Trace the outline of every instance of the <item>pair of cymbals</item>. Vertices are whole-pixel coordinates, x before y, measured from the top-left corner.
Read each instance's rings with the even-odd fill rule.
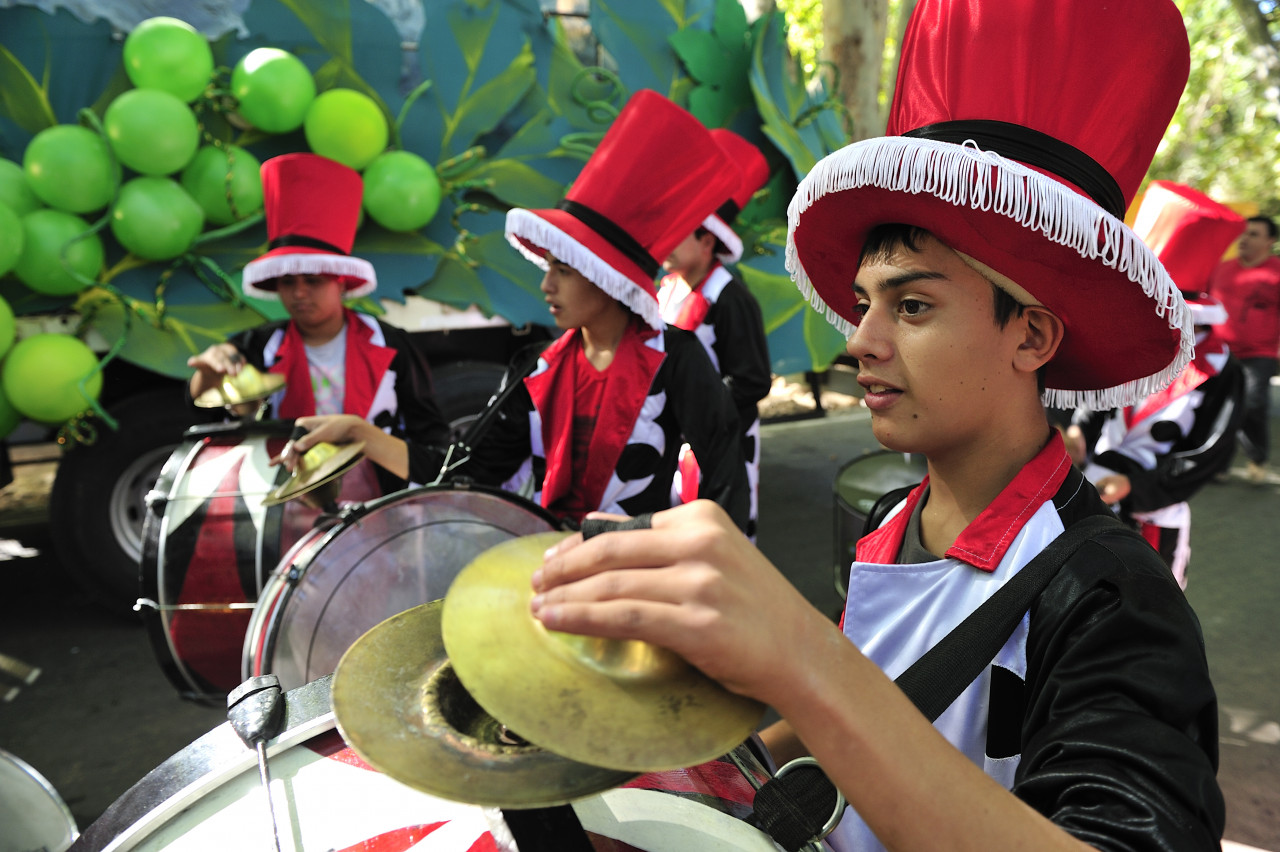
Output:
[[[548,806],[600,792],[638,773],[695,766],[729,752],[749,736],[763,718],[763,705],[728,691],[671,652],[643,642],[598,639],[548,631],[530,614],[531,578],[547,548],[568,534],[557,531],[512,539],[482,553],[457,576],[439,610],[433,604],[409,610],[373,628],[352,646],[339,664],[333,686],[335,714],[346,741],[371,765],[407,785],[447,798],[504,807]],[[451,714],[441,709],[442,693],[433,686],[441,655],[447,660],[458,704],[470,704],[496,728],[512,731],[535,750],[495,757],[491,749],[456,745],[467,738],[455,725],[424,724],[423,719],[448,719]],[[415,654],[407,648],[440,631],[440,648]],[[539,768],[522,775],[512,764],[533,764],[532,753],[538,754]]]
[[[306,451],[287,480],[272,490],[263,500],[263,505],[269,507],[295,499],[300,499],[315,508],[323,510],[335,503],[341,486],[341,477],[363,458],[364,441],[358,441],[347,444],[337,445],[321,441]]]
[[[208,408],[218,408],[242,405],[264,400],[284,387],[286,382],[283,376],[275,373],[258,371],[252,364],[244,363],[235,375],[224,375],[218,384],[195,397],[194,403],[197,407]]]

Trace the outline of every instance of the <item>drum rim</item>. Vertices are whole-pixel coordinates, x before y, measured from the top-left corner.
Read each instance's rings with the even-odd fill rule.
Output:
[[[0,747],[0,760],[7,760],[18,768],[29,780],[34,781],[54,806],[59,815],[63,817],[70,839],[74,842],[79,836],[80,832],[76,821],[68,805],[49,780],[29,763],[6,749]]]

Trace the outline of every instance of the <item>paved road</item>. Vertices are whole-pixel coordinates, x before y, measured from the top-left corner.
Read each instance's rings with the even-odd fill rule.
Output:
[[[50,537],[72,532],[52,529],[38,513],[0,519],[0,652],[41,667],[42,675],[9,702],[0,702],[0,747],[19,756],[45,775],[65,799],[79,825],[84,828],[145,773],[224,720],[223,710],[182,701],[161,673],[146,636],[131,614],[107,614],[82,596],[51,556]],[[1280,659],[1276,639],[1276,615],[1280,610],[1280,574],[1275,557],[1280,519],[1280,477],[1258,487],[1238,479],[1209,487],[1194,500],[1193,554],[1188,596],[1200,617],[1222,706],[1222,760],[1220,779],[1229,804],[1227,838],[1257,847],[1280,851]],[[760,546],[813,603],[825,612],[834,612],[840,603],[833,584],[833,482],[838,468],[850,459],[877,448],[864,416],[855,410],[820,418],[764,426]]]

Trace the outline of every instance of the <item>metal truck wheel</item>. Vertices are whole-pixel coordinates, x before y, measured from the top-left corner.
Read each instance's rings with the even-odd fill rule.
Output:
[[[50,495],[49,513],[54,549],[62,566],[82,590],[96,602],[121,615],[129,615],[138,595],[143,522],[146,515],[145,497],[187,427],[192,426],[193,414],[186,406],[180,387],[164,390],[154,390],[121,400],[107,410],[120,424],[114,432],[101,423],[96,443],[73,447],[62,457]]]
[[[460,436],[482,411],[490,398],[497,390],[505,370],[505,365],[479,361],[459,361],[432,368],[433,389],[437,404],[451,428],[451,437]]]

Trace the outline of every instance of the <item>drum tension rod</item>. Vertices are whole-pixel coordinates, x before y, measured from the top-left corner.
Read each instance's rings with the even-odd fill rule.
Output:
[[[270,812],[276,852],[281,851],[279,827],[271,795],[269,770],[266,755],[266,743],[280,732],[284,719],[284,703],[278,677],[273,674],[249,678],[227,695],[228,719],[231,726],[246,745],[256,750],[261,784],[266,796],[267,805]]]

